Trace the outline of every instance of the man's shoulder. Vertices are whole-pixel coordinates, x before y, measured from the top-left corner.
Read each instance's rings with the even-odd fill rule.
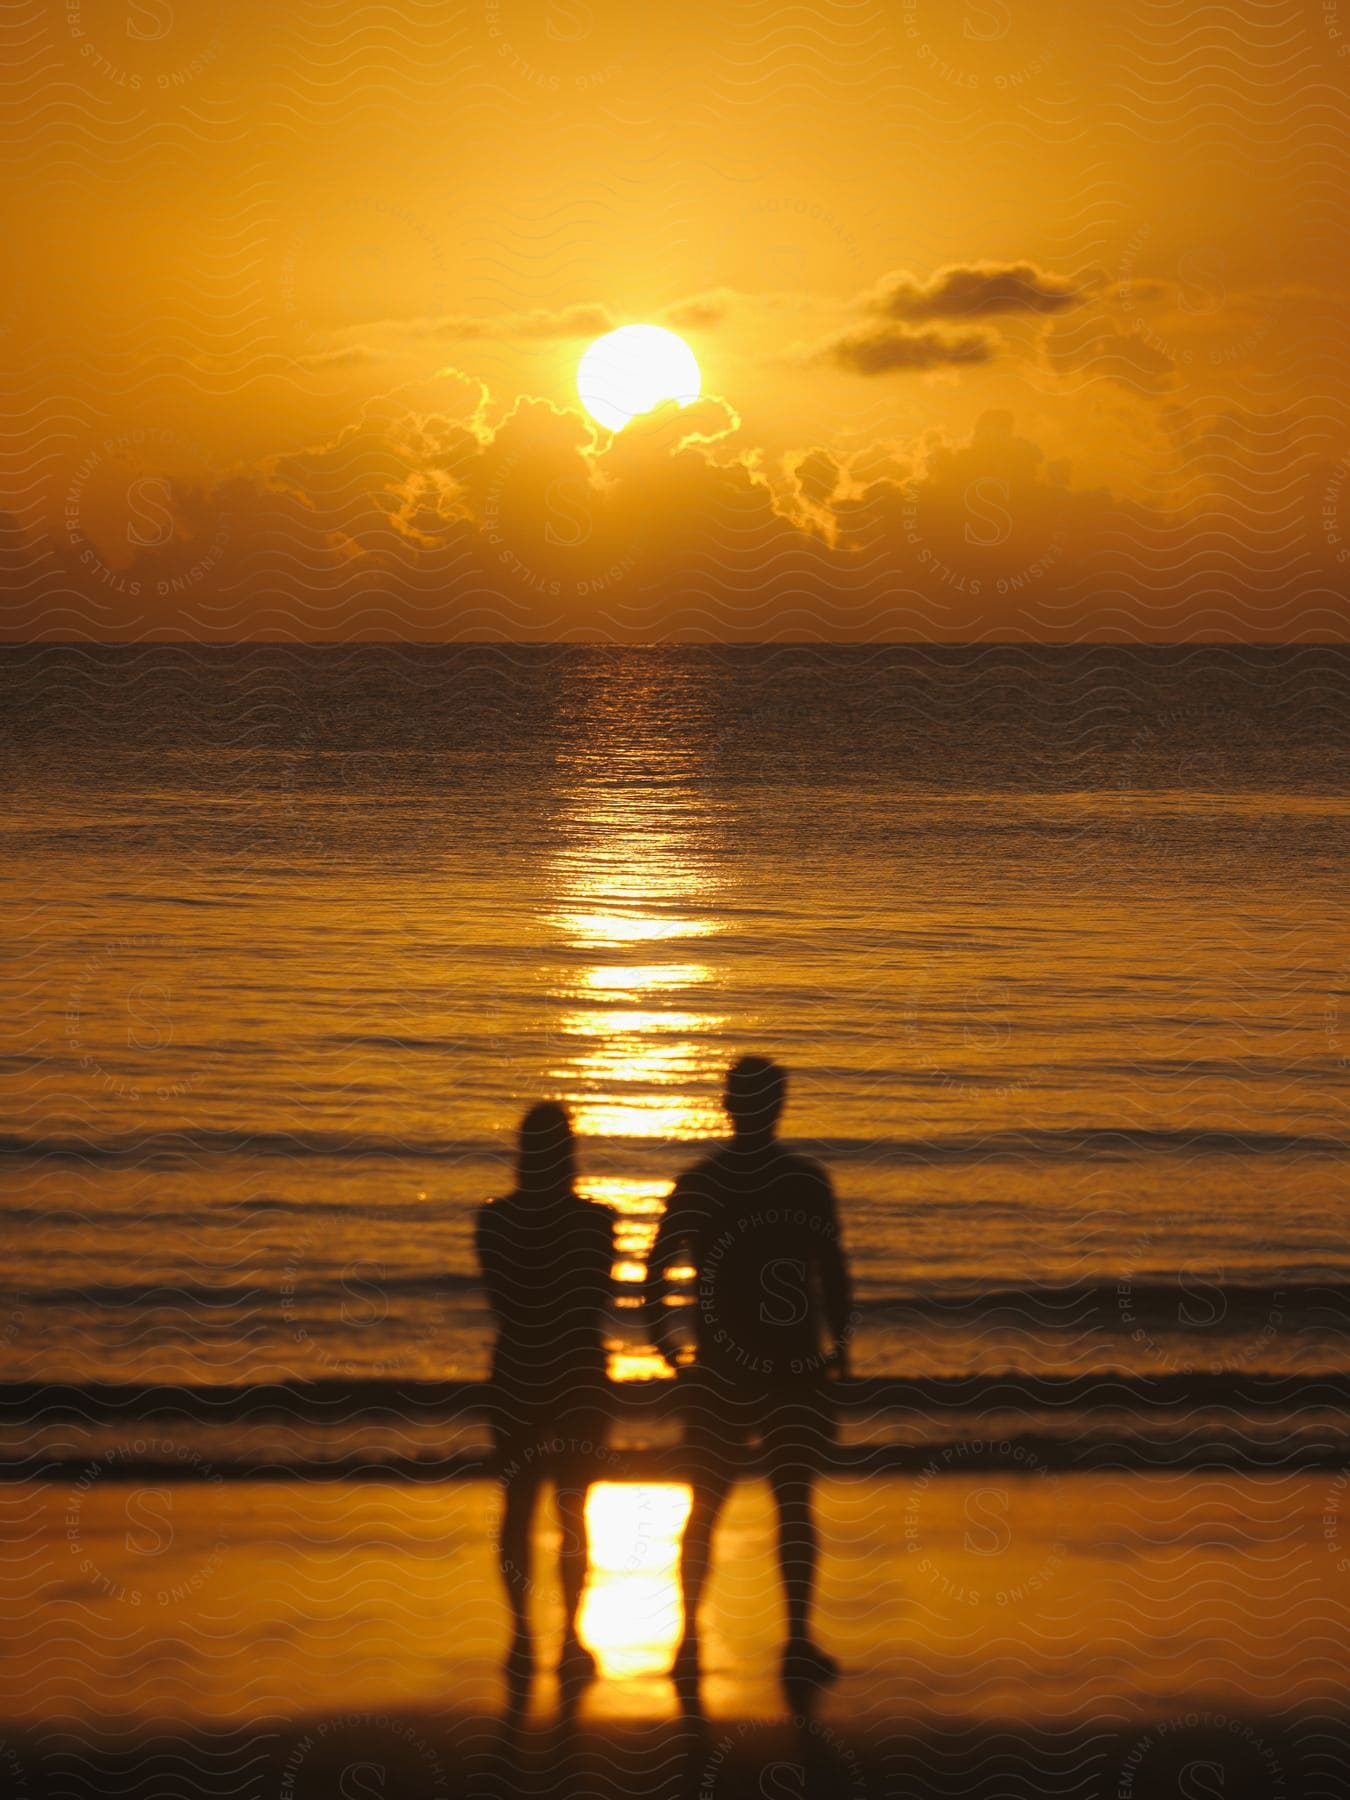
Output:
[[[697,1176],[715,1176],[728,1173],[739,1173],[743,1166],[743,1160],[734,1141],[725,1144],[687,1168],[680,1177],[680,1181]],[[828,1181],[828,1175],[822,1164],[786,1143],[774,1139],[768,1153],[778,1168],[792,1170],[822,1181]]]
[[[827,1170],[819,1161],[787,1146],[782,1146],[782,1155],[785,1171],[800,1179],[814,1183],[828,1189],[830,1185],[830,1180]]]
[[[716,1211],[723,1202],[725,1194],[724,1171],[721,1152],[716,1152],[686,1167],[677,1177],[665,1202],[666,1217],[673,1221],[681,1220],[691,1224],[694,1217]]]
[[[827,1218],[832,1217],[835,1203],[830,1178],[824,1166],[814,1159],[784,1146],[776,1174],[777,1180],[791,1197],[794,1205]]]
[[[726,1145],[686,1169],[676,1181],[671,1199],[695,1203],[703,1199],[713,1204],[748,1187],[759,1188],[766,1182],[789,1183],[803,1194],[818,1198],[822,1204],[828,1204],[833,1196],[829,1174],[819,1162],[785,1145],[774,1144],[767,1160],[747,1165],[738,1154],[734,1145]]]
[[[726,1159],[726,1149],[721,1149],[687,1166],[676,1178],[673,1191],[678,1194],[691,1193],[710,1190],[724,1171]]]

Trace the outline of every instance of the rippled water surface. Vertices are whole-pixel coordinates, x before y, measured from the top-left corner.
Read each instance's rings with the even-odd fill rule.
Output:
[[[1345,1220],[1350,949],[1345,930],[1350,661],[1338,650],[487,649],[13,650],[3,655],[4,1205],[11,1227],[0,1342],[5,1378],[234,1382],[333,1375],[481,1376],[487,1340],[469,1254],[473,1207],[507,1183],[511,1134],[528,1101],[557,1094],[574,1110],[587,1188],[620,1214],[620,1293],[637,1277],[671,1177],[720,1126],[720,1072],[742,1050],[770,1050],[793,1071],[786,1130],[827,1161],[838,1189],[861,1299],[856,1364],[870,1373],[1345,1368],[1350,1289]],[[646,1371],[621,1304],[613,1332],[618,1373]]]

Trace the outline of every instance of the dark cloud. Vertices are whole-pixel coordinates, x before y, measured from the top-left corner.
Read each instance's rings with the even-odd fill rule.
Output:
[[[903,271],[885,277],[865,299],[866,308],[893,320],[917,323],[1012,314],[1055,314],[1077,304],[1082,295],[1074,285],[1029,263],[1009,264],[982,263],[951,265],[935,272],[924,284]]]
[[[967,624],[1031,616],[1053,617],[1037,609],[1075,589],[1093,567],[1103,541],[1134,539],[1140,531],[1141,510],[1105,491],[1073,489],[1064,468],[1048,461],[1039,445],[1017,434],[1012,413],[994,408],[980,415],[965,441],[929,440],[921,466],[907,473],[871,482],[835,502],[838,550],[873,565],[934,604],[934,619],[955,613]]]
[[[888,324],[853,328],[830,340],[816,352],[814,360],[822,360],[854,373],[871,376],[900,371],[926,371],[944,367],[979,365],[991,361],[995,353],[995,342],[984,334],[970,333],[953,336],[930,330],[912,331],[898,325]]]
[[[836,460],[822,449],[816,449],[809,452],[793,465],[792,472],[797,489],[803,500],[813,507],[822,509],[839,488],[842,472]]]
[[[1159,395],[1175,386],[1177,366],[1170,353],[1141,334],[1118,330],[1113,323],[1096,321],[1089,324],[1067,326],[1048,335],[1044,349],[1051,367],[1061,374],[1111,382],[1142,395]]]
[[[615,321],[603,304],[579,303],[560,309],[537,309],[527,312],[490,315],[454,315],[406,320],[388,319],[361,328],[364,333],[377,332],[409,337],[451,340],[532,340],[600,335],[615,328]]]
[[[539,310],[522,315],[508,316],[500,324],[496,335],[507,337],[546,339],[598,335],[615,328],[616,321],[603,305],[596,303],[574,305],[557,311]]]
[[[108,515],[72,541],[59,487],[42,531],[0,518],[0,562],[21,605],[9,635],[44,619],[74,636],[414,640],[755,641],[769,639],[1190,638],[1247,622],[1259,636],[1295,636],[1305,608],[1333,605],[1349,528],[1328,519],[1350,487],[1340,463],[1308,484],[1303,560],[1291,582],[1288,534],[1252,512],[1247,469],[1292,459],[1283,440],[1271,448],[1260,423],[1167,415],[1192,448],[1193,475],[1164,508],[1081,487],[1000,409],[982,413],[968,436],[862,448],[843,465],[824,448],[805,449],[768,471],[725,402],[667,403],[618,434],[597,436],[577,412],[531,398],[494,410],[477,380],[446,374],[411,407],[406,391],[375,398],[334,438],[211,486],[167,476],[154,495],[169,532],[128,559],[124,517]],[[1297,510],[1300,497],[1267,480],[1273,506]]]
[[[361,344],[355,344],[303,356],[298,359],[301,366],[312,368],[344,369],[367,366],[383,360],[385,354],[377,349]]]
[[[735,298],[729,289],[720,288],[691,296],[672,305],[665,310],[664,316],[667,323],[678,328],[694,329],[711,327],[723,322],[731,310]]]

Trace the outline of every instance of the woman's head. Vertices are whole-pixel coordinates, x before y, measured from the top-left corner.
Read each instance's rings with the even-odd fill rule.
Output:
[[[535,1104],[525,1115],[520,1126],[517,1165],[517,1191],[524,1193],[553,1194],[572,1191],[575,1175],[574,1139],[568,1114],[561,1104],[552,1101]]]

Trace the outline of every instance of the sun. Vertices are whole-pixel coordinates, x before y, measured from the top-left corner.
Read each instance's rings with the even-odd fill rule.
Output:
[[[619,431],[636,415],[649,411],[664,400],[673,400],[683,407],[699,397],[701,383],[700,369],[691,349],[677,334],[658,326],[637,324],[620,327],[593,342],[583,355],[577,370],[577,391],[590,416],[611,431]]]

